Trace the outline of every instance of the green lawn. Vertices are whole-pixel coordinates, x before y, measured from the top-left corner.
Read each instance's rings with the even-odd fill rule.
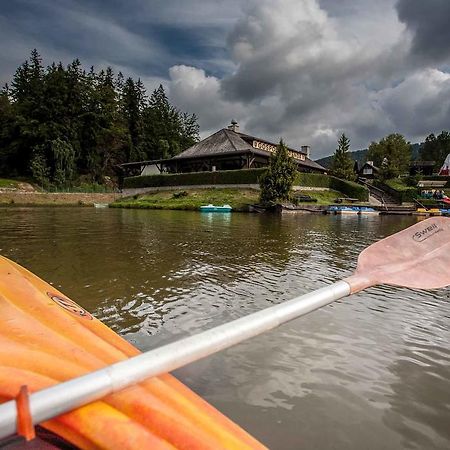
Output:
[[[246,210],[250,204],[257,203],[259,194],[258,190],[246,189],[194,189],[183,191],[161,191],[123,199],[115,202],[109,206],[127,208],[160,209],[173,209],[196,210],[203,205],[212,204],[220,206],[228,204],[236,210]],[[184,191],[188,195],[181,195]]]
[[[299,206],[304,205],[325,205],[336,204],[335,199],[345,197],[342,193],[333,190],[323,191],[303,190],[305,191],[295,191],[293,195],[308,195],[313,198],[317,199],[317,202],[301,202],[298,204]]]
[[[18,183],[17,181],[13,180],[0,178],[0,188],[13,188],[17,187]]]
[[[259,203],[259,191],[251,189],[220,189],[191,189],[183,191],[172,190],[155,192],[121,199],[109,205],[113,207],[145,209],[165,209],[198,210],[200,206],[211,204],[221,206],[228,203],[234,210],[241,211],[246,211],[249,205]],[[298,205],[327,205],[335,203],[336,198],[344,196],[338,191],[309,191],[296,191],[296,194],[305,194],[317,199],[317,202],[302,202]]]

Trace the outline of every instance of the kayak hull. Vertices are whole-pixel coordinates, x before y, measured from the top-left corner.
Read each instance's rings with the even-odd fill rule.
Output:
[[[21,386],[26,385],[33,392],[93,371],[141,353],[137,349],[55,288],[15,263],[0,256],[0,315],[2,322],[0,329],[0,401],[10,400],[17,395]],[[148,380],[51,420],[41,425],[76,446],[88,449],[174,449],[266,448],[264,446],[168,373]]]

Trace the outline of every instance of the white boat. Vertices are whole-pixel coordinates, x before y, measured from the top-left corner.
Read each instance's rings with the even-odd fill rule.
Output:
[[[363,207],[359,207],[359,214],[364,215],[379,215],[379,211],[375,210],[374,208],[362,206]]]
[[[336,210],[337,215],[338,214],[349,215],[357,215],[359,211],[359,208],[357,207],[343,206]]]

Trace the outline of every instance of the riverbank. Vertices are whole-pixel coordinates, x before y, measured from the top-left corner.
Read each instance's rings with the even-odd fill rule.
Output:
[[[125,208],[148,209],[198,210],[203,205],[213,204],[220,206],[226,204],[230,205],[235,211],[249,211],[251,205],[259,203],[259,190],[255,189],[221,188],[222,189],[210,188],[208,189],[198,189],[168,190],[144,193],[121,199],[111,204],[110,207]],[[314,202],[308,202],[304,204],[321,205],[325,205],[333,203],[335,199],[341,195],[336,191],[326,190],[328,191],[320,190],[316,191],[308,190],[307,194],[318,201]]]
[[[0,206],[92,206],[97,203],[104,203],[109,204],[120,198],[123,195],[119,193],[57,193],[31,192],[12,190],[0,190]]]

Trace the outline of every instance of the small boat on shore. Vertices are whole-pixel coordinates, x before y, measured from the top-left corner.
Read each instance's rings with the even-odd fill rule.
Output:
[[[423,208],[417,208],[417,210],[412,214],[416,215],[420,215],[429,216],[429,215],[434,216],[439,216],[442,214],[442,210],[438,208],[433,208],[429,209]]]
[[[344,206],[336,212],[338,213],[336,214],[349,215],[355,215],[359,213],[359,208],[357,207]]]
[[[218,206],[211,204],[208,205],[200,206],[200,211],[203,212],[230,212],[232,211],[232,207],[230,205],[226,204],[222,206]]]
[[[108,203],[94,203],[94,207],[97,208],[108,208],[109,204],[108,206]]]
[[[368,207],[363,206],[359,207],[359,212],[357,212],[361,215],[379,215],[379,211],[378,211],[373,208],[369,207]]]
[[[331,214],[356,215],[359,211],[359,207],[343,206],[337,205],[333,205],[329,207],[328,206],[327,212]]]

